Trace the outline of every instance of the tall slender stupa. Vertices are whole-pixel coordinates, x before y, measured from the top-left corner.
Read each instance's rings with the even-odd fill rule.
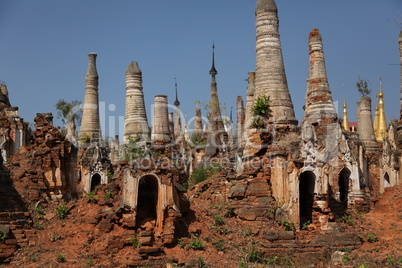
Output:
[[[127,65],[126,74],[126,104],[125,111],[124,134],[124,138],[127,142],[128,137],[139,138],[141,142],[149,141],[150,133],[149,127],[147,119],[144,99],[142,81],[142,72],[139,67],[138,62],[134,61]]]
[[[383,96],[384,96],[383,92],[382,91],[382,81],[380,78],[380,91],[378,95],[377,94],[378,100],[378,120],[377,125],[375,129],[376,140],[379,141],[383,141],[383,138],[386,137],[387,133],[387,125],[385,113]]]
[[[179,103],[178,97],[177,82],[175,77],[175,92],[176,98],[174,104],[175,108],[174,125],[174,139],[176,140],[180,140],[182,135],[181,118],[181,112],[179,107],[180,105],[180,101]]]
[[[307,121],[311,124],[317,122],[317,120],[322,121],[325,117],[325,124],[336,122],[337,118],[337,113],[332,100],[332,97],[328,82],[326,70],[325,61],[322,42],[322,38],[318,29],[314,29],[310,32],[309,39],[309,72],[308,85],[305,102],[305,112],[303,122]]]
[[[217,88],[216,76],[218,72],[215,67],[214,60],[214,50],[215,46],[213,44],[212,62],[212,66],[210,71],[211,79],[211,93],[210,98],[208,119],[207,132],[208,133],[207,144],[205,151],[206,155],[212,155],[216,153],[217,149],[220,149],[224,141],[227,140],[227,136],[221,114]]]
[[[279,24],[277,7],[274,0],[258,0],[255,11],[256,19],[256,63],[255,86],[255,98],[267,94],[270,98],[270,108],[272,111],[272,115],[269,119],[269,122],[281,123],[293,125],[299,124],[294,113],[293,105],[289,91],[285,72],[280,39],[280,35],[278,31]]]
[[[88,53],[88,67],[86,75],[85,91],[82,120],[79,135],[79,139],[85,139],[86,137],[90,137],[92,141],[98,141],[101,137],[101,133],[99,111],[98,81],[98,75],[96,67],[96,61],[97,53]]]

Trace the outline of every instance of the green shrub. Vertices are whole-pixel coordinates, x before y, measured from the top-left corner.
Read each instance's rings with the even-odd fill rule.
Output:
[[[90,267],[94,266],[93,260],[92,259],[88,259],[86,260],[86,264],[89,268]]]
[[[215,216],[214,214],[214,219],[216,227],[217,226],[221,226],[225,224],[225,222],[224,217],[223,219],[220,215],[216,214]]]
[[[196,250],[204,250],[205,248],[205,246],[201,240],[197,237],[193,236],[188,246],[186,247],[188,248]]]
[[[373,233],[374,234],[368,234],[367,237],[367,242],[370,243],[378,242],[379,241],[379,237],[378,239],[377,234]]]
[[[340,249],[341,252],[350,253],[351,253],[351,249],[347,247],[344,247]]]
[[[7,239],[7,234],[5,234],[1,229],[0,232],[0,241],[3,242]]]
[[[224,244],[224,241],[221,240],[221,241],[212,242],[212,243],[218,251],[224,251],[226,248]]]
[[[57,254],[56,257],[57,262],[62,263],[66,262],[66,257],[65,256],[61,254]]]
[[[293,231],[295,230],[295,226],[294,222],[290,222],[286,220],[284,221],[281,222],[281,223],[284,227],[286,231]]]
[[[60,219],[65,219],[67,216],[68,208],[67,208],[65,203],[61,203],[60,205],[56,207],[56,216]]]
[[[103,196],[105,201],[107,201],[114,198],[114,194],[110,191],[107,191],[105,195]]]
[[[202,268],[207,268],[208,266],[206,264],[204,259],[200,256],[198,256],[197,259],[197,267]]]
[[[236,215],[236,214],[234,209],[230,204],[226,209],[225,217],[229,218],[237,216]]]
[[[95,196],[96,195],[98,190],[96,188],[95,190],[89,193],[84,194],[84,196],[87,200],[87,203],[90,203],[97,204],[98,202]]]
[[[131,242],[133,247],[136,248],[140,248],[142,246],[140,242],[139,241],[138,237],[138,233],[136,233],[130,238],[130,242]]]
[[[255,101],[254,105],[252,108],[252,117],[253,115],[251,127],[254,128],[260,129],[264,127],[265,123],[265,122],[271,115],[272,110],[270,109],[270,105],[269,96],[259,96]]]
[[[353,227],[355,224],[353,219],[352,216],[348,215],[345,215],[340,218],[338,219],[342,222],[344,222],[348,224],[348,225]]]

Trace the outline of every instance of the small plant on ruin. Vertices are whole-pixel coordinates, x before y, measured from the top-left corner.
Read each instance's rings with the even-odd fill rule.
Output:
[[[56,257],[57,262],[62,263],[66,262],[66,257],[65,256],[61,254],[57,254]]]
[[[7,234],[5,234],[1,229],[0,232],[0,241],[3,242],[7,239]]]
[[[191,137],[191,138],[190,142],[191,141],[190,145],[193,147],[204,145],[208,144],[207,143],[207,140],[203,139],[202,134],[203,133],[194,133]]]
[[[139,241],[138,237],[138,233],[136,233],[130,238],[130,242],[131,242],[133,247],[136,248],[140,248],[142,246],[140,242]]]
[[[37,262],[37,256],[34,254],[33,254],[29,256],[29,260],[32,262]]]
[[[230,205],[226,208],[226,210],[225,217],[230,218],[235,217],[236,215],[234,208]]]
[[[196,236],[192,236],[191,240],[189,244],[185,247],[188,248],[196,250],[204,250],[205,248],[205,246],[201,240]]]
[[[141,158],[144,154],[144,151],[142,146],[140,146],[139,142],[140,138],[136,137],[128,136],[127,138],[127,142],[121,146],[121,151],[122,159],[126,161],[130,161]]]
[[[44,228],[44,226],[42,222],[35,222],[33,226],[35,229],[39,230],[43,230]]]
[[[225,224],[225,222],[224,217],[223,219],[220,215],[216,214],[215,216],[214,214],[214,219],[216,227],[217,226],[221,226]]]
[[[60,234],[56,233],[51,233],[49,237],[49,240],[52,242],[54,242],[61,239],[62,238]]]
[[[56,216],[60,219],[65,219],[67,217],[68,209],[69,208],[67,208],[65,203],[61,203],[60,205],[56,207]]]
[[[256,99],[251,111],[252,113],[252,122],[251,127],[254,128],[260,129],[264,127],[265,123],[265,122],[271,115],[272,110],[270,109],[270,105],[269,96],[260,96]]]
[[[181,248],[185,248],[186,246],[185,242],[181,239],[178,239],[178,244],[180,247]]]
[[[82,140],[83,145],[84,144],[86,144],[90,143],[91,139],[91,137],[87,135],[85,135]]]
[[[224,241],[220,240],[222,241],[218,241],[212,242],[212,243],[218,251],[224,251],[226,248],[224,244]]]
[[[342,258],[342,262],[345,263],[349,262],[354,258],[350,255],[344,255]]]
[[[362,263],[364,264],[359,265],[358,268],[369,268],[366,264]]]
[[[301,230],[307,230],[310,223],[311,223],[309,219],[308,221],[304,222],[301,227]]]
[[[369,82],[368,80],[361,79],[359,76],[356,86],[359,92],[362,96],[366,96],[370,95],[371,91],[368,86]]]
[[[260,244],[255,242],[254,240],[251,240],[249,243],[247,248],[245,248],[245,252],[244,261],[247,262],[264,264],[266,263],[266,259],[264,258],[263,254],[260,250],[259,246]]]
[[[89,268],[90,267],[94,266],[93,260],[92,259],[88,259],[86,260],[86,264]]]
[[[95,196],[96,195],[98,190],[96,188],[95,190],[89,193],[84,194],[84,196],[87,200],[87,203],[91,203],[96,204],[98,203],[98,201]]]
[[[348,225],[353,227],[355,224],[355,223],[351,215],[345,215],[341,217],[338,219],[342,222],[344,222],[348,224]]]
[[[115,175],[109,170],[108,169],[107,173],[106,177],[107,176],[108,183],[111,183],[113,179],[113,175]]]
[[[367,237],[367,242],[370,243],[378,242],[379,240],[379,239],[377,235],[378,234],[373,233],[372,234],[368,234]]]
[[[351,249],[347,247],[344,247],[339,250],[339,251],[347,253],[351,253]]]
[[[110,191],[106,191],[105,195],[103,197],[105,201],[107,201],[114,198],[114,194]]]
[[[202,268],[206,268],[208,267],[205,262],[205,261],[202,256],[198,256],[197,259],[197,265],[196,267]]]
[[[281,222],[281,223],[284,227],[286,231],[293,231],[295,230],[295,226],[294,222],[290,222],[286,220],[284,221]]]

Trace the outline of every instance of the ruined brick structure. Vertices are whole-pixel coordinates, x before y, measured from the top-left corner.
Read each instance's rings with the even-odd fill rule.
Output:
[[[203,122],[200,106],[196,106],[194,122],[182,119],[176,86],[175,112],[169,114],[167,95],[155,95],[152,117],[152,127],[148,126],[142,83],[142,73],[137,62],[133,61],[126,68],[126,101],[124,139],[121,145],[118,137],[109,144],[102,140],[99,118],[98,74],[96,68],[96,54],[90,52],[86,80],[82,122],[77,142],[73,142],[54,127],[51,114],[41,113],[35,119],[35,129],[31,134],[27,124],[18,115],[18,108],[10,106],[6,85],[0,87],[0,146],[4,165],[0,165],[1,181],[0,200],[10,200],[9,206],[0,205],[0,230],[8,235],[6,246],[0,246],[0,259],[8,259],[18,247],[27,245],[35,236],[31,228],[33,224],[28,206],[32,202],[55,203],[83,197],[113,185],[118,201],[118,207],[111,205],[97,216],[93,223],[100,231],[111,232],[113,224],[123,228],[126,233],[139,235],[147,253],[154,253],[152,246],[177,244],[179,224],[185,225],[182,220],[191,211],[190,200],[196,202],[199,195],[195,194],[187,199],[184,193],[192,175],[197,168],[218,165],[220,169],[214,180],[205,181],[191,188],[206,196],[212,204],[224,203],[231,205],[233,216],[242,223],[257,222],[264,226],[270,223],[287,221],[295,224],[296,228],[329,232],[337,228],[337,220],[351,210],[366,211],[384,189],[401,183],[402,111],[399,120],[392,120],[384,131],[383,102],[379,107],[378,120],[374,129],[372,118],[371,98],[363,95],[358,104],[358,131],[351,131],[347,116],[346,98],[342,121],[337,114],[327,76],[322,37],[319,29],[313,29],[308,36],[309,54],[309,67],[303,119],[300,125],[296,119],[286,77],[280,40],[278,10],[274,0],[256,0],[256,69],[248,73],[248,85],[244,105],[242,96],[237,97],[236,143],[232,143],[232,130],[228,121],[222,120],[217,87],[214,51],[212,56],[210,105],[207,122]],[[265,96],[269,97],[271,113],[260,126],[253,125],[252,111],[257,99]],[[112,245],[126,246],[117,237],[108,239],[107,248]],[[402,31],[399,40],[402,63]],[[285,235],[291,240],[296,238],[293,232]],[[188,128],[192,122],[195,126],[190,134]],[[6,207],[13,207],[13,212],[7,212]],[[267,231],[267,236],[276,236]],[[186,235],[191,232],[183,228]],[[382,100],[382,89],[379,96]]]

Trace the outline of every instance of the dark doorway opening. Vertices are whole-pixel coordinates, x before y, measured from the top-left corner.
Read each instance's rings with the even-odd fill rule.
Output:
[[[388,173],[385,173],[384,176],[384,189],[391,186],[389,177]]]
[[[306,171],[300,175],[299,190],[299,199],[300,205],[299,204],[300,226],[301,227],[304,225],[312,222],[313,205],[314,197],[315,180],[316,178],[314,173],[310,171]]]
[[[95,173],[92,177],[91,180],[91,184],[90,191],[93,192],[95,190],[97,186],[101,184],[101,177],[99,173]]]
[[[138,195],[137,206],[136,225],[139,227],[148,222],[155,224],[157,217],[157,213],[156,209],[158,201],[158,181],[156,177],[151,175],[147,175],[139,180]]]
[[[348,209],[347,208],[348,201],[349,183],[351,172],[347,167],[343,168],[339,174],[338,181],[339,191],[339,195],[340,201],[342,205],[344,210]]]

